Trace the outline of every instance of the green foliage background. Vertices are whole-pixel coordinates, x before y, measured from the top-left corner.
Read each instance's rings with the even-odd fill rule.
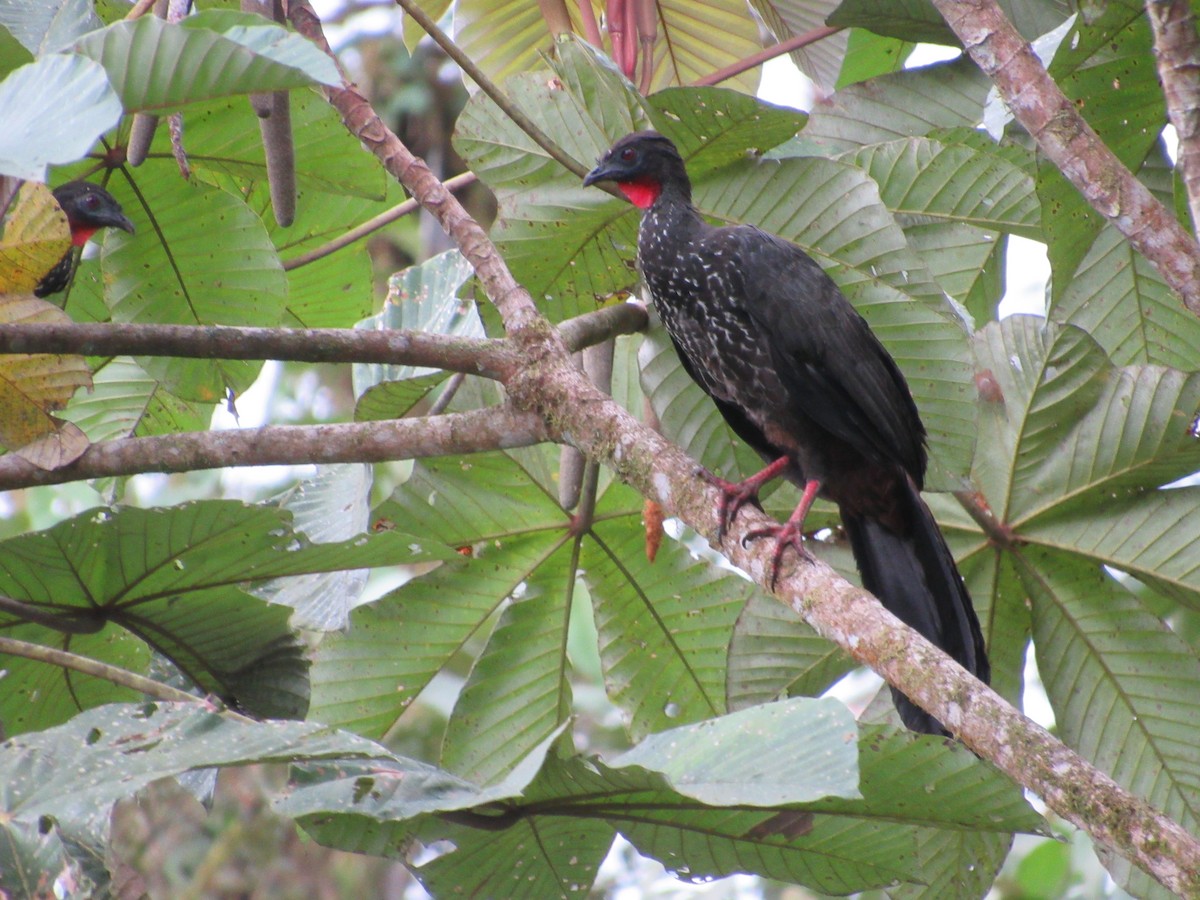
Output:
[[[0,608],[0,635],[65,650],[213,696],[264,723],[187,704],[148,703],[110,681],[4,655],[0,886],[35,893],[65,865],[98,893],[111,890],[108,807],[159,777],[262,761],[293,764],[273,808],[323,845],[411,862],[423,845],[456,847],[413,871],[432,894],[539,898],[588,892],[617,833],[685,880],[748,872],[822,892],[966,897],[1072,879],[1061,844],[1016,856],[996,883],[1015,834],[1051,830],[1011,783],[959,746],[904,733],[877,703],[859,724],[834,700],[811,701],[852,668],[848,659],[685,533],[646,560],[642,497],[601,473],[593,521],[583,530],[558,501],[558,448],[510,451],[319,473],[292,495],[248,504],[220,498],[221,483],[195,475],[193,501],[151,510],[116,504],[126,484],[27,491],[2,526],[0,593],[44,614],[38,621]],[[1010,123],[998,139],[978,127],[998,104],[969,60],[900,69],[914,41],[953,42],[923,3],[850,1],[824,11],[849,30],[804,65],[834,91],[808,116],[757,101],[754,74],[719,89],[680,86],[757,49],[758,25],[734,0],[662,3],[665,34],[649,97],[640,95],[602,53],[573,38],[551,46],[534,4],[457,0],[454,36],[525,114],[574,158],[587,163],[627,130],[652,126],[673,138],[688,161],[698,205],[716,221],[754,223],[804,246],[864,314],[905,371],[931,437],[931,489],[974,493],[1014,535],[998,548],[948,494],[930,495],[987,630],[996,690],[1020,706],[1031,644],[1063,740],[1193,832],[1200,826],[1200,754],[1190,732],[1200,704],[1198,488],[1176,483],[1199,469],[1200,324]],[[107,234],[100,257],[84,261],[64,307],[76,321],[419,329],[478,336],[493,319],[475,312],[468,269],[454,250],[400,273],[378,311],[367,254],[349,250],[288,271],[284,264],[402,199],[313,88],[337,74],[304,40],[219,8],[172,27],[153,19],[108,25],[124,8],[64,0],[49,19],[25,7],[0,12],[0,105],[28,110],[30,73],[80,132],[71,146],[49,133],[22,147],[0,140],[0,159],[28,176],[52,162],[54,183],[91,171],[85,152],[124,144],[132,113],[184,110],[191,179],[181,178],[162,127],[146,164],[101,175],[138,225],[137,235]],[[480,92],[458,117],[454,147],[499,203],[492,234],[513,272],[555,323],[617,301],[635,286],[636,211],[579,183]],[[1049,69],[1107,143],[1172,208],[1179,208],[1146,21],[1139,5],[1115,2],[1071,24]],[[96,387],[64,412],[94,441],[205,429],[215,403],[252,385],[262,364],[239,360],[91,359]],[[730,477],[756,467],[654,331],[616,342],[614,396],[636,414],[649,402],[667,435],[710,469]],[[291,88],[300,196],[295,225],[278,228],[270,209],[262,151],[246,91]],[[446,372],[361,366],[339,412],[364,420],[418,414],[447,387]],[[1010,236],[1045,242],[1054,269],[1045,316],[998,317]],[[1065,21],[1062,5],[1009,3],[1004,7],[1031,39]],[[1166,896],[1145,874],[1111,858],[1108,870],[1135,896]],[[794,3],[754,4],[780,38],[806,13]],[[451,410],[495,402],[495,386],[467,379]],[[403,572],[364,606],[362,568]],[[837,533],[814,550],[853,577]],[[107,89],[113,116],[95,118]]]

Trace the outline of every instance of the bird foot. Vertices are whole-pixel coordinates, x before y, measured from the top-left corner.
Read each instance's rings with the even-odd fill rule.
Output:
[[[762,483],[751,478],[738,482],[731,482],[721,478],[703,469],[697,469],[696,474],[720,492],[721,496],[717,509],[718,519],[717,540],[722,541],[726,533],[733,524],[742,507],[749,504],[761,510],[758,493]]]
[[[794,549],[802,562],[814,562],[816,558],[803,546],[804,539],[802,529],[796,522],[791,520],[787,522],[753,530],[747,533],[743,540],[743,546],[750,541],[766,537],[775,537],[775,544],[771,566],[770,589],[774,591],[785,552],[789,547]]]

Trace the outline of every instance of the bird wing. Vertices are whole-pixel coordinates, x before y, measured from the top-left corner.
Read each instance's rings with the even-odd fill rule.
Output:
[[[926,468],[925,431],[903,374],[864,320],[815,261],[796,245],[747,225],[720,230],[742,247],[736,257],[743,261],[744,293],[747,313],[768,340],[774,366],[791,399],[808,417],[869,459],[899,463],[920,486]]]

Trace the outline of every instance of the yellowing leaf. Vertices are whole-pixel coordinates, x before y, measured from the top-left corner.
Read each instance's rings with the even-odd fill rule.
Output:
[[[26,182],[21,189],[0,237],[0,294],[6,294],[31,291],[71,247],[69,226],[65,215],[46,186],[36,182]]]
[[[17,453],[41,468],[52,469],[68,464],[82,454],[88,445],[87,439],[76,426],[58,419],[50,412],[63,408],[80,386],[91,388],[91,375],[83,357],[75,354],[13,354],[0,356],[0,445]],[[69,321],[68,317],[54,305],[27,294],[0,295],[0,325],[63,322]]]

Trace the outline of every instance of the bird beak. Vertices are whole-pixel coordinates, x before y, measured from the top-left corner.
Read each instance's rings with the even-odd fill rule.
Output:
[[[614,178],[616,173],[610,169],[607,161],[602,161],[584,177],[583,186],[587,187],[597,182]]]
[[[131,234],[135,233],[135,226],[129,218],[119,211],[107,211],[103,217],[104,224],[110,227],[118,228]]]

